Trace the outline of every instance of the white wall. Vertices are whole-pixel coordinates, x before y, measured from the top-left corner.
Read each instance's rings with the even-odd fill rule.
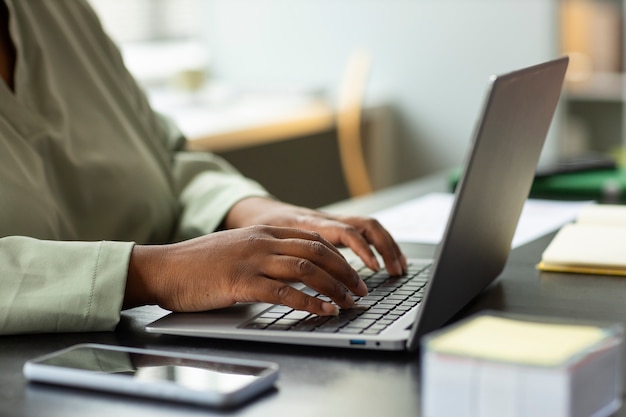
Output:
[[[374,57],[374,67],[368,86],[368,101],[388,100],[396,106],[398,130],[394,139],[399,163],[393,167],[395,180],[408,179],[446,167],[457,165],[463,160],[490,75],[556,57],[556,0],[213,0],[209,8],[208,37],[211,50],[212,70],[218,77],[241,83],[282,82],[332,88],[338,84],[347,56],[352,48],[362,46],[368,47]]]

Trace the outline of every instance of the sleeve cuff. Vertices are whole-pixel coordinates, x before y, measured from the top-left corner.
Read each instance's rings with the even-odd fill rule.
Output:
[[[97,331],[112,330],[118,322],[123,301],[130,256],[134,242],[85,242],[49,241],[17,236],[0,239],[0,263],[3,267],[2,292],[0,299],[0,334]]]

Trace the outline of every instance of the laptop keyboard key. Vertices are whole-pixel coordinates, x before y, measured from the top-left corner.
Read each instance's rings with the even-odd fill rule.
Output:
[[[375,320],[370,319],[366,319],[358,318],[349,323],[346,327],[357,328],[365,329],[375,324]]]
[[[352,334],[359,334],[363,332],[363,330],[364,329],[360,328],[345,327],[338,330],[339,333]]]

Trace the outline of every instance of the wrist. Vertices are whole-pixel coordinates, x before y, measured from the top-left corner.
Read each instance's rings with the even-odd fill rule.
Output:
[[[145,305],[157,304],[153,283],[159,268],[160,257],[156,246],[139,245],[135,245],[131,253],[126,282],[123,306],[124,309]]]
[[[267,213],[274,208],[281,207],[286,204],[268,197],[250,197],[241,200],[231,207],[225,218],[223,223],[225,229],[229,229],[240,228],[254,225],[267,224],[263,217]]]

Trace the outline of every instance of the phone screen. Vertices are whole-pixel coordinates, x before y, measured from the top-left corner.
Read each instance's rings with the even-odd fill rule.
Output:
[[[252,383],[257,379],[262,377],[268,371],[265,367],[198,360],[153,354],[120,351],[103,348],[82,346],[62,352],[57,355],[38,361],[39,364],[50,366],[75,369],[107,374],[125,375],[138,381],[153,382],[169,382],[194,391],[215,392],[226,394],[236,391]]]

